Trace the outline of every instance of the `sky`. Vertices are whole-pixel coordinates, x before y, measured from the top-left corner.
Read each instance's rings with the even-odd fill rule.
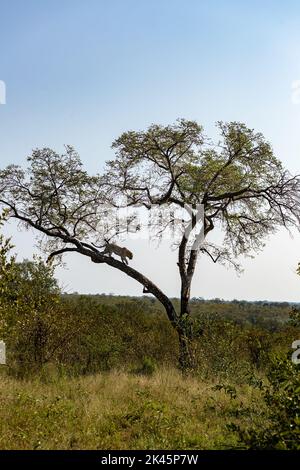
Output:
[[[0,169],[11,163],[24,165],[33,148],[49,146],[58,152],[63,152],[65,144],[73,145],[80,154],[86,169],[91,173],[101,171],[106,160],[114,157],[110,143],[124,131],[146,129],[151,123],[170,124],[178,118],[194,119],[204,126],[206,134],[215,137],[215,121],[241,121],[263,134],[272,145],[276,155],[292,173],[300,172],[300,5],[298,1],[262,1],[136,0],[43,0],[0,0],[0,81],[6,85],[6,104],[0,104]],[[293,238],[282,230],[267,240],[265,249],[253,259],[241,260],[245,271],[239,278],[234,271],[218,266],[203,258],[199,260],[191,295],[209,298],[300,301],[300,280],[295,272],[300,256],[300,234],[295,232]],[[71,254],[65,257],[66,268],[58,268],[56,274],[66,292],[129,294],[142,295],[141,288],[135,281],[108,267],[94,265],[86,259]],[[165,241],[159,248],[145,240],[128,240],[128,246],[134,253],[133,266],[143,271],[170,296],[179,296],[179,283],[175,254]],[[32,234],[20,231],[13,222],[5,227],[5,233],[12,236],[19,261],[38,252]]]

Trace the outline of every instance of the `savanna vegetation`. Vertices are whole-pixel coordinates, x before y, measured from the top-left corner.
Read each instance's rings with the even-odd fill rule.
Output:
[[[291,361],[291,345],[300,335],[298,306],[282,303],[209,300],[191,297],[191,288],[196,266],[203,256],[240,270],[239,255],[247,256],[262,250],[265,238],[281,227],[289,229],[299,228],[300,215],[299,202],[300,177],[291,175],[274,154],[271,146],[262,135],[238,122],[218,123],[219,141],[212,142],[196,122],[182,119],[169,126],[152,125],[147,130],[124,132],[112,145],[115,155],[101,174],[89,176],[74,148],[67,146],[63,156],[48,148],[36,149],[28,159],[27,169],[12,164],[0,171],[0,206],[4,211],[1,219],[16,219],[23,229],[32,229],[39,238],[43,257],[19,263],[11,254],[11,243],[2,236],[0,242],[0,336],[7,344],[7,365],[1,367],[0,447],[28,449],[63,448],[133,449],[137,448],[218,449],[224,448],[277,449],[300,449],[299,382],[299,366]],[[150,224],[151,237],[159,241],[166,230],[172,227],[173,247],[178,251],[174,274],[179,276],[181,288],[177,298],[170,298],[155,282],[144,275],[143,260],[134,260],[131,252],[115,243],[125,234],[141,229],[135,222],[135,215],[115,218],[116,210],[133,208],[159,209],[159,217]],[[64,294],[55,279],[55,263],[66,253],[80,254],[99,266],[99,292],[101,292],[101,265],[105,264],[134,279],[141,287],[141,297],[95,296]],[[210,237],[216,230],[223,239],[217,246]]]
[[[191,311],[198,334],[195,343],[196,368],[193,373],[185,374],[177,368],[178,340],[159,302],[148,296],[138,298],[103,295],[93,296],[61,293],[51,268],[38,259],[18,263],[10,255],[10,242],[1,237],[1,329],[0,336],[6,340],[8,353],[7,366],[0,366],[1,379],[0,392],[0,449],[193,449],[264,448],[299,449],[299,367],[291,362],[291,343],[300,336],[298,308],[287,303],[273,303],[192,299]],[[180,300],[172,299],[175,306]]]
[[[215,143],[205,135],[203,127],[194,121],[179,119],[172,125],[152,125],[144,131],[130,131],[124,133],[111,144],[115,154],[101,174],[89,175],[84,169],[79,156],[73,147],[67,146],[64,154],[60,155],[48,148],[37,149],[27,158],[28,168],[10,165],[0,171],[0,206],[6,209],[8,217],[17,220],[21,227],[34,230],[40,240],[43,251],[49,254],[48,260],[60,259],[64,254],[71,253],[84,256],[100,266],[104,264],[120,271],[140,284],[142,292],[153,295],[163,308],[178,340],[178,361],[183,371],[196,369],[195,339],[199,331],[194,323],[191,306],[191,287],[197,263],[206,255],[215,263],[228,264],[239,270],[239,255],[250,255],[263,248],[265,238],[281,227],[288,229],[299,228],[300,215],[299,202],[300,177],[289,172],[275,155],[271,146],[261,134],[239,122],[216,123],[219,139]],[[129,208],[142,208],[149,212],[155,208],[160,210],[158,221],[152,220],[148,227],[153,238],[158,240],[172,226],[173,244],[177,251],[177,261],[173,272],[180,277],[180,303],[176,306],[160,286],[144,275],[145,267],[140,259],[133,268],[123,256],[120,261],[113,256],[108,243],[137,228],[134,214],[128,215]],[[218,246],[210,236],[218,230],[224,237]],[[127,209],[125,218],[120,216],[120,209]],[[157,265],[161,262],[153,257],[153,262]]]

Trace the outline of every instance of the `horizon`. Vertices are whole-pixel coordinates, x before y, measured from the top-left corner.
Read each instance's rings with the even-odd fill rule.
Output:
[[[243,303],[254,303],[279,304],[300,305],[300,302],[291,302],[283,300],[279,301],[273,301],[265,299],[250,300],[242,299],[237,299],[235,298],[227,300],[228,299],[218,298],[219,297],[213,298],[191,297],[191,303],[195,302],[210,302],[219,301],[222,303],[236,303],[234,302]],[[123,295],[116,293],[111,292],[109,293],[96,293],[92,294],[77,292],[78,291],[70,292],[64,292],[64,291],[60,294],[63,295],[94,296],[119,297],[133,299],[138,299],[151,298],[144,294],[139,296],[137,295]],[[171,300],[180,300],[180,297],[170,297]]]

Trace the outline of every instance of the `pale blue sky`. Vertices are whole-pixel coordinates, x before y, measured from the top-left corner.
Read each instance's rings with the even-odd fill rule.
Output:
[[[277,155],[292,172],[300,172],[300,106],[291,101],[291,83],[300,79],[300,3],[296,1],[260,1],[139,0],[79,0],[26,0],[0,0],[0,77],[7,85],[7,105],[0,105],[0,145],[1,167],[10,163],[22,163],[33,147],[48,146],[62,152],[64,143],[76,146],[89,172],[100,171],[105,160],[113,156],[109,144],[124,130],[145,128],[152,122],[169,123],[180,117],[195,119],[204,125],[208,134],[213,135],[215,120],[239,120],[260,131],[271,141]],[[239,279],[233,272],[200,260],[193,288],[193,295],[208,297],[284,300],[300,300],[300,282],[294,272],[300,255],[298,233],[292,241],[283,231],[268,242],[265,251],[254,260],[244,262],[245,272]],[[57,271],[61,281],[69,291],[141,294],[141,288],[122,274],[105,267],[94,266],[86,260],[70,256],[66,259],[70,269]],[[135,254],[134,266],[143,269],[171,295],[177,295],[179,282],[173,253],[168,259],[166,244],[157,251],[144,241],[128,242]],[[5,231],[12,234],[20,257],[31,256],[33,249],[32,236],[18,232],[11,225]],[[160,263],[165,256],[166,264]]]

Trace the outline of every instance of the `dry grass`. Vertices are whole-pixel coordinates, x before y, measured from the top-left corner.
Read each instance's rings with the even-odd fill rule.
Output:
[[[238,398],[233,400],[223,391],[213,390],[213,383],[206,383],[191,377],[184,377],[176,370],[161,369],[152,376],[140,376],[116,371],[110,373],[74,379],[62,378],[50,373],[43,380],[19,381],[1,375],[0,390],[0,449],[7,449],[217,449],[237,446],[235,434],[227,429],[226,425],[232,422],[248,422],[254,420],[258,421],[264,417],[260,413],[257,392],[248,386],[242,386],[237,390]]]

